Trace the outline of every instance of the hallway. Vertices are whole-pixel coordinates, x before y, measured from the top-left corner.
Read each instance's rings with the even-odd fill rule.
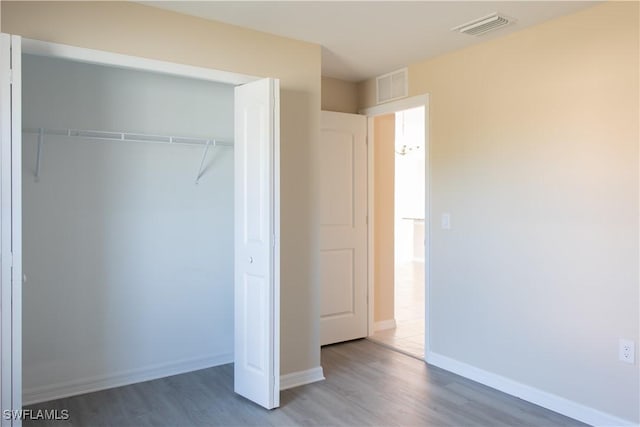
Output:
[[[375,332],[369,339],[419,359],[424,359],[425,319],[424,262],[412,261],[397,265],[395,279],[395,312],[396,328],[379,331]]]

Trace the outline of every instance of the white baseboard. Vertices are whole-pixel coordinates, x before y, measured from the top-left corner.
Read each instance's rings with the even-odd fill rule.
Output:
[[[308,370],[295,372],[289,374],[281,375],[280,380],[280,390],[284,390],[307,384],[315,382],[324,380],[325,378],[323,374],[323,368],[320,366]]]
[[[82,378],[76,380],[27,389],[23,390],[23,404],[28,405],[102,390],[165,377],[212,367],[233,362],[233,353],[223,354],[159,364],[137,369],[119,372],[107,375]]]
[[[637,426],[637,424],[564,398],[481,369],[442,355],[429,351],[426,358],[427,363],[493,388],[569,417],[594,426],[620,427],[625,426]]]
[[[391,319],[389,320],[379,321],[374,323],[374,332],[396,328],[396,323],[395,319]]]

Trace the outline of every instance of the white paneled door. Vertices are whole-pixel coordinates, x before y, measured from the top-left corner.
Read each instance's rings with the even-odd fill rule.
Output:
[[[236,87],[235,92],[235,319],[234,389],[237,393],[269,409],[279,406],[279,196],[279,84],[277,80],[264,79]]]
[[[321,299],[320,340],[323,345],[365,337],[367,333],[367,151],[366,147],[367,121],[365,116],[323,111],[321,117],[321,140],[318,154],[320,232],[320,273]]]
[[[22,174],[21,143],[21,37],[0,34],[0,241],[0,349],[1,355],[0,386],[1,426],[20,426],[21,422],[17,411],[22,408],[21,363],[22,272],[21,249],[22,237],[21,178]]]

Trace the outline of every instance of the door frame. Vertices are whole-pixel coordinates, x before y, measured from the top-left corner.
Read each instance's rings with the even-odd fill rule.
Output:
[[[13,165],[17,164],[21,165],[21,150],[14,149],[21,146],[21,97],[12,96],[14,92],[21,93],[21,74],[13,74],[13,69],[21,70],[21,37],[2,33],[0,40],[2,54],[0,58],[0,80],[1,106],[0,110],[1,136],[0,158],[6,159],[0,167],[0,202],[1,212],[0,217],[1,254],[0,268],[2,277],[0,281],[0,296],[2,319],[0,323],[0,347],[2,355],[0,394],[3,411],[0,421],[1,426],[21,426],[21,421],[14,410],[22,408],[22,353],[21,348],[22,314],[22,305],[13,304],[16,299],[22,301],[22,247],[21,230],[22,226],[21,207],[21,198],[22,176],[14,170]],[[11,413],[6,413],[6,409],[12,409]]]
[[[368,220],[368,246],[367,250],[368,268],[368,335],[374,335],[374,302],[375,298],[374,289],[374,201],[375,194],[374,183],[374,130],[373,119],[377,116],[395,113],[409,109],[423,106],[425,110],[425,181],[425,277],[425,316],[424,359],[427,364],[431,348],[430,317],[431,311],[429,307],[431,300],[430,296],[431,270],[431,221],[432,217],[431,206],[431,169],[430,142],[430,98],[429,94],[422,94],[360,110],[359,113],[367,116],[368,134],[367,154]]]
[[[22,53],[30,54],[93,64],[160,73],[183,77],[229,84],[240,85],[261,79],[261,77],[203,67],[189,65],[128,55],[50,42],[26,38],[22,38]]]
[[[207,68],[104,51],[32,39],[16,37],[21,43],[21,53],[31,54],[93,64],[166,74],[189,78],[229,84],[238,86],[265,78],[250,75]],[[274,362],[274,378],[273,392],[278,406],[279,402],[280,382],[280,231],[280,131],[279,127],[280,119],[280,109],[276,106],[273,119],[276,124],[273,135],[274,149],[272,161],[273,169],[272,228],[272,255],[273,271],[272,278],[274,295],[271,301],[271,308],[275,317],[271,339],[273,345],[271,349]],[[21,322],[12,331],[19,334],[12,338],[12,352],[18,350],[20,354],[22,345]],[[19,391],[12,388],[12,393],[19,393],[21,402],[22,387]],[[21,135],[22,129],[12,129]],[[23,280],[19,280],[18,293]],[[3,389],[6,382],[3,377],[2,383]],[[20,374],[22,370],[21,363],[18,367]],[[4,293],[5,285],[3,281],[2,289]],[[20,76],[14,76],[14,81]],[[274,96],[279,99],[279,93]],[[22,303],[20,298],[20,309]]]

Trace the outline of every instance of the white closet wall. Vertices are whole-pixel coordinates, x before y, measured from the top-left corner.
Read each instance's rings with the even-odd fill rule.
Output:
[[[39,182],[34,182],[37,136],[25,134],[23,151],[24,270],[28,280],[24,287],[23,355],[25,400],[110,384],[115,384],[232,361],[233,341],[233,149],[221,147],[210,149],[206,169],[198,185],[194,183],[202,155],[203,147],[129,142],[97,142],[87,139],[45,136]],[[204,137],[216,137],[233,142],[233,90],[231,86],[168,76],[25,55],[23,61],[23,127],[68,128],[125,131]]]

